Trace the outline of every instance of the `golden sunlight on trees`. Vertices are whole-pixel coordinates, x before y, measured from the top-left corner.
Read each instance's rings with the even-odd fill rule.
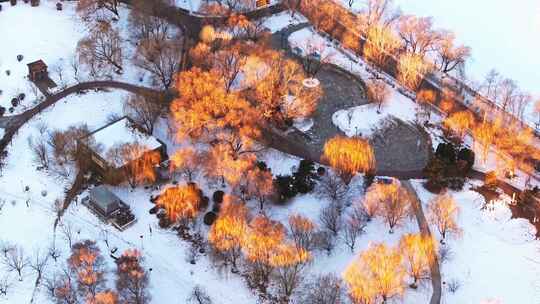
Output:
[[[259,207],[262,212],[266,201],[274,192],[273,176],[271,172],[267,170],[263,170],[257,167],[255,167],[248,171],[246,176],[244,176],[247,184],[245,188],[246,195],[250,198],[256,198],[259,203]]]
[[[446,31],[442,33],[442,39],[438,43],[437,47],[435,48],[437,55],[436,63],[439,70],[444,73],[448,73],[452,71],[457,69],[463,72],[466,60],[471,56],[471,48],[464,46],[455,46],[455,37],[454,33]]]
[[[112,291],[103,291],[105,292],[101,292],[97,293],[95,297],[87,300],[86,304],[115,304],[119,303],[118,301],[118,297],[116,293]]]
[[[77,290],[82,298],[91,299],[95,298],[97,294],[103,290],[104,284],[104,260],[100,253],[99,249],[94,242],[88,241],[84,241],[86,242],[73,244],[72,253],[68,260],[68,265],[70,273],[74,275],[70,280],[75,280],[78,286]]]
[[[320,86],[312,88],[305,86],[303,82],[306,78],[302,66],[293,60],[285,58],[280,52],[272,51],[268,51],[261,55],[264,62],[266,71],[261,71],[258,79],[249,98],[253,100],[256,105],[257,109],[267,121],[274,123],[277,127],[284,127],[294,119],[307,117],[313,113],[322,94]]]
[[[203,162],[201,153],[195,149],[191,147],[187,147],[185,148],[181,148],[175,151],[175,152],[170,158],[171,163],[170,168],[171,172],[178,172],[186,178],[189,182],[193,181],[194,175],[199,171],[201,166]]]
[[[310,219],[300,215],[292,214],[294,215],[290,215],[288,220],[291,237],[296,247],[299,249],[303,248],[309,251],[313,249],[314,243],[314,235],[316,227],[314,223]]]
[[[367,190],[363,203],[365,209],[368,216],[372,217],[376,215],[383,217],[388,224],[390,229],[390,233],[393,233],[393,229],[403,221],[406,217],[411,215],[412,211],[412,208],[408,192],[397,182],[394,182],[389,184],[377,183],[372,184]]]
[[[271,261],[285,240],[285,228],[280,222],[274,221],[263,215],[258,215],[249,223],[250,229],[244,240],[243,251],[249,263],[251,279],[250,280],[261,289],[265,290],[272,272],[273,268]]]
[[[391,93],[390,89],[387,85],[383,80],[375,79],[371,79],[366,82],[367,90],[367,95],[369,100],[377,105],[377,111],[379,112],[388,99]]]
[[[417,17],[413,15],[406,15],[399,18],[397,26],[397,31],[403,41],[404,47],[407,52],[419,55],[423,59],[428,52],[433,50],[437,44],[442,38],[440,32],[436,31],[432,28],[433,26],[432,18],[428,17]]]
[[[235,94],[227,93],[222,78],[215,72],[205,72],[195,67],[194,69],[180,73],[177,82],[177,89],[182,93],[180,97],[174,100],[171,106],[171,112],[172,118],[177,128],[177,138],[182,139],[188,137],[195,139],[205,139],[209,141],[215,139],[217,133],[226,130],[237,134],[242,137],[252,136],[255,131],[256,113],[247,101]]]
[[[106,153],[111,162],[121,169],[123,176],[133,188],[140,184],[153,182],[157,179],[156,166],[161,162],[161,154],[157,151],[148,151],[147,147],[138,143],[129,143],[113,147]],[[112,180],[116,180],[117,176],[110,176]]]
[[[430,267],[433,262],[433,258],[436,253],[435,250],[435,244],[433,238],[419,234],[405,234],[400,240],[398,248],[403,256],[407,269],[408,274],[413,280],[410,286],[413,288],[418,288],[418,282],[421,280],[430,278]]]
[[[307,262],[311,259],[309,252],[303,248],[299,248],[294,245],[288,244],[284,244],[279,247],[276,254],[273,254],[270,258],[270,263],[275,270],[278,284],[284,303],[288,302],[294,290],[300,285],[301,281],[302,270],[306,267]]]
[[[406,87],[413,91],[417,91],[420,85],[426,74],[427,74],[432,70],[432,66],[428,63],[419,55],[412,53],[406,53],[399,57],[398,68],[398,75],[397,77],[398,81]]]
[[[449,233],[459,233],[460,230],[457,224],[457,218],[459,214],[459,208],[453,198],[447,193],[443,193],[435,197],[430,203],[428,211],[428,218],[431,223],[436,226],[442,238],[441,243],[444,243],[445,239]]]
[[[397,249],[388,247],[384,244],[371,244],[367,250],[363,252],[348,266],[343,275],[345,281],[349,288],[349,294],[354,303],[364,304],[383,303],[391,299],[402,296],[404,292],[404,285],[406,274],[406,270],[403,264],[403,259]]]
[[[430,107],[435,103],[436,99],[436,95],[435,91],[431,90],[421,90],[417,93],[416,98],[418,102],[419,102],[423,112],[427,115],[429,119],[431,113],[431,109]]]
[[[201,201],[201,195],[199,190],[192,183],[187,185],[183,185],[166,188],[160,195],[157,200],[157,205],[163,207],[166,211],[168,217],[171,222],[175,222],[194,218],[198,214]]]
[[[238,258],[241,256],[242,245],[247,234],[248,230],[248,210],[244,203],[237,201],[236,198],[226,195],[218,217],[209,231],[208,238],[212,246],[224,254],[227,262],[231,263],[233,267],[236,271]]]
[[[483,162],[485,163],[487,160],[489,152],[492,147],[497,139],[496,136],[497,132],[500,127],[501,121],[497,120],[493,122],[490,122],[485,119],[482,123],[477,124],[472,131],[474,140],[474,144],[473,147],[476,153],[480,155]]]
[[[391,57],[396,55],[401,45],[400,41],[393,32],[391,28],[376,25],[369,28],[367,34],[367,41],[364,50],[364,55],[367,60],[372,62],[381,68],[386,67]]]
[[[360,138],[349,138],[340,136],[336,136],[325,143],[323,151],[323,159],[329,163],[331,167],[337,170],[344,182],[348,184],[354,175],[359,172],[366,173],[372,172],[375,168],[375,159],[374,152],[368,141]]]
[[[449,116],[444,119],[443,124],[444,126],[459,136],[460,139],[463,140],[466,133],[474,128],[475,123],[475,119],[473,115],[470,111],[461,111],[459,112],[453,113]]]
[[[227,145],[219,143],[213,146],[207,155],[204,169],[207,177],[213,178],[221,180],[222,186],[226,182],[230,184],[233,188],[237,186],[242,179],[245,172],[252,168],[256,160],[256,156],[252,153],[246,153],[235,155]]]

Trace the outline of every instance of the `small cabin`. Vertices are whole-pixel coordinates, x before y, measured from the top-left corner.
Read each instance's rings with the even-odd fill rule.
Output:
[[[37,61],[27,64],[29,73],[28,76],[31,81],[37,81],[44,80],[48,79],[48,68],[46,64],[45,64],[43,60],[37,60]]]
[[[157,151],[160,155],[161,160],[164,161],[168,159],[166,151],[166,145],[158,139],[148,134],[138,125],[133,120],[125,116],[104,126],[77,141],[79,145],[87,156],[90,163],[90,169],[101,178],[106,183],[115,185],[123,182],[127,179],[123,173],[124,168],[130,163],[119,163],[118,160],[111,159],[110,155],[116,147],[128,144],[137,144],[145,148],[139,157],[141,157],[146,153]],[[156,167],[156,171],[160,168]]]
[[[111,224],[119,230],[124,230],[136,221],[135,217],[131,212],[129,206],[126,204],[104,186],[100,185],[90,190],[88,196],[83,199],[82,203],[93,213],[104,222]]]

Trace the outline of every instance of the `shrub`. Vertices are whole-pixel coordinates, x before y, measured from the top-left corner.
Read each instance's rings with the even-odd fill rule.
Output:
[[[298,194],[298,189],[297,189],[295,184],[294,179],[292,176],[288,175],[282,176],[280,175],[275,178],[274,183],[278,197],[279,201],[284,202],[294,197]]]
[[[470,149],[466,148],[462,148],[458,153],[457,158],[458,161],[463,161],[467,164],[466,165],[463,169],[468,173],[472,168],[474,164],[475,160],[475,153]]]
[[[199,209],[201,211],[203,211],[207,209],[209,205],[209,197],[207,196],[203,196],[200,202]]]
[[[449,163],[454,163],[456,160],[456,149],[453,144],[449,143],[440,143],[437,147],[435,154],[436,157],[440,159]]]
[[[12,98],[11,103],[11,104],[13,107],[17,107],[19,104],[19,99],[17,98]]]
[[[163,229],[169,228],[171,226],[171,222],[169,221],[167,217],[164,217],[159,220],[159,227]]]
[[[18,62],[21,62],[23,60],[24,56],[20,54],[16,56],[18,57],[17,58]]]
[[[304,194],[313,191],[315,184],[316,173],[315,172],[314,162],[307,160],[302,160],[299,165],[297,172],[293,173],[294,185],[298,192]]]
[[[23,101],[25,99],[26,95],[24,93],[20,93],[17,97],[19,101]]]
[[[211,211],[206,213],[203,219],[204,224],[210,226],[214,223],[217,218],[217,214],[215,212]]]
[[[6,108],[1,106],[0,107],[0,116],[3,116],[5,114],[6,110]]]
[[[223,191],[219,190],[213,193],[213,197],[212,198],[214,203],[221,203],[223,202],[223,198],[225,193]]]

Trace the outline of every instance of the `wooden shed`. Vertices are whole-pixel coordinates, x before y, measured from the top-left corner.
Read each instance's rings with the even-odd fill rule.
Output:
[[[31,81],[38,81],[48,79],[48,68],[42,59],[27,64],[29,73],[28,76]]]

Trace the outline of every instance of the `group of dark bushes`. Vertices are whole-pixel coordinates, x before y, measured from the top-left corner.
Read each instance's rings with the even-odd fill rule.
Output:
[[[274,180],[274,184],[278,202],[285,202],[293,198],[299,194],[306,194],[311,192],[315,189],[316,180],[321,176],[325,174],[325,168],[323,167],[315,168],[314,162],[309,160],[302,160],[295,172],[290,175],[278,175]]]
[[[462,189],[464,185],[466,177],[474,165],[475,155],[471,149],[464,147],[461,148],[449,142],[444,142],[439,144],[434,154],[424,169],[424,173],[427,179],[426,184],[426,188],[431,191],[437,193],[446,188],[449,188],[457,191]]]

